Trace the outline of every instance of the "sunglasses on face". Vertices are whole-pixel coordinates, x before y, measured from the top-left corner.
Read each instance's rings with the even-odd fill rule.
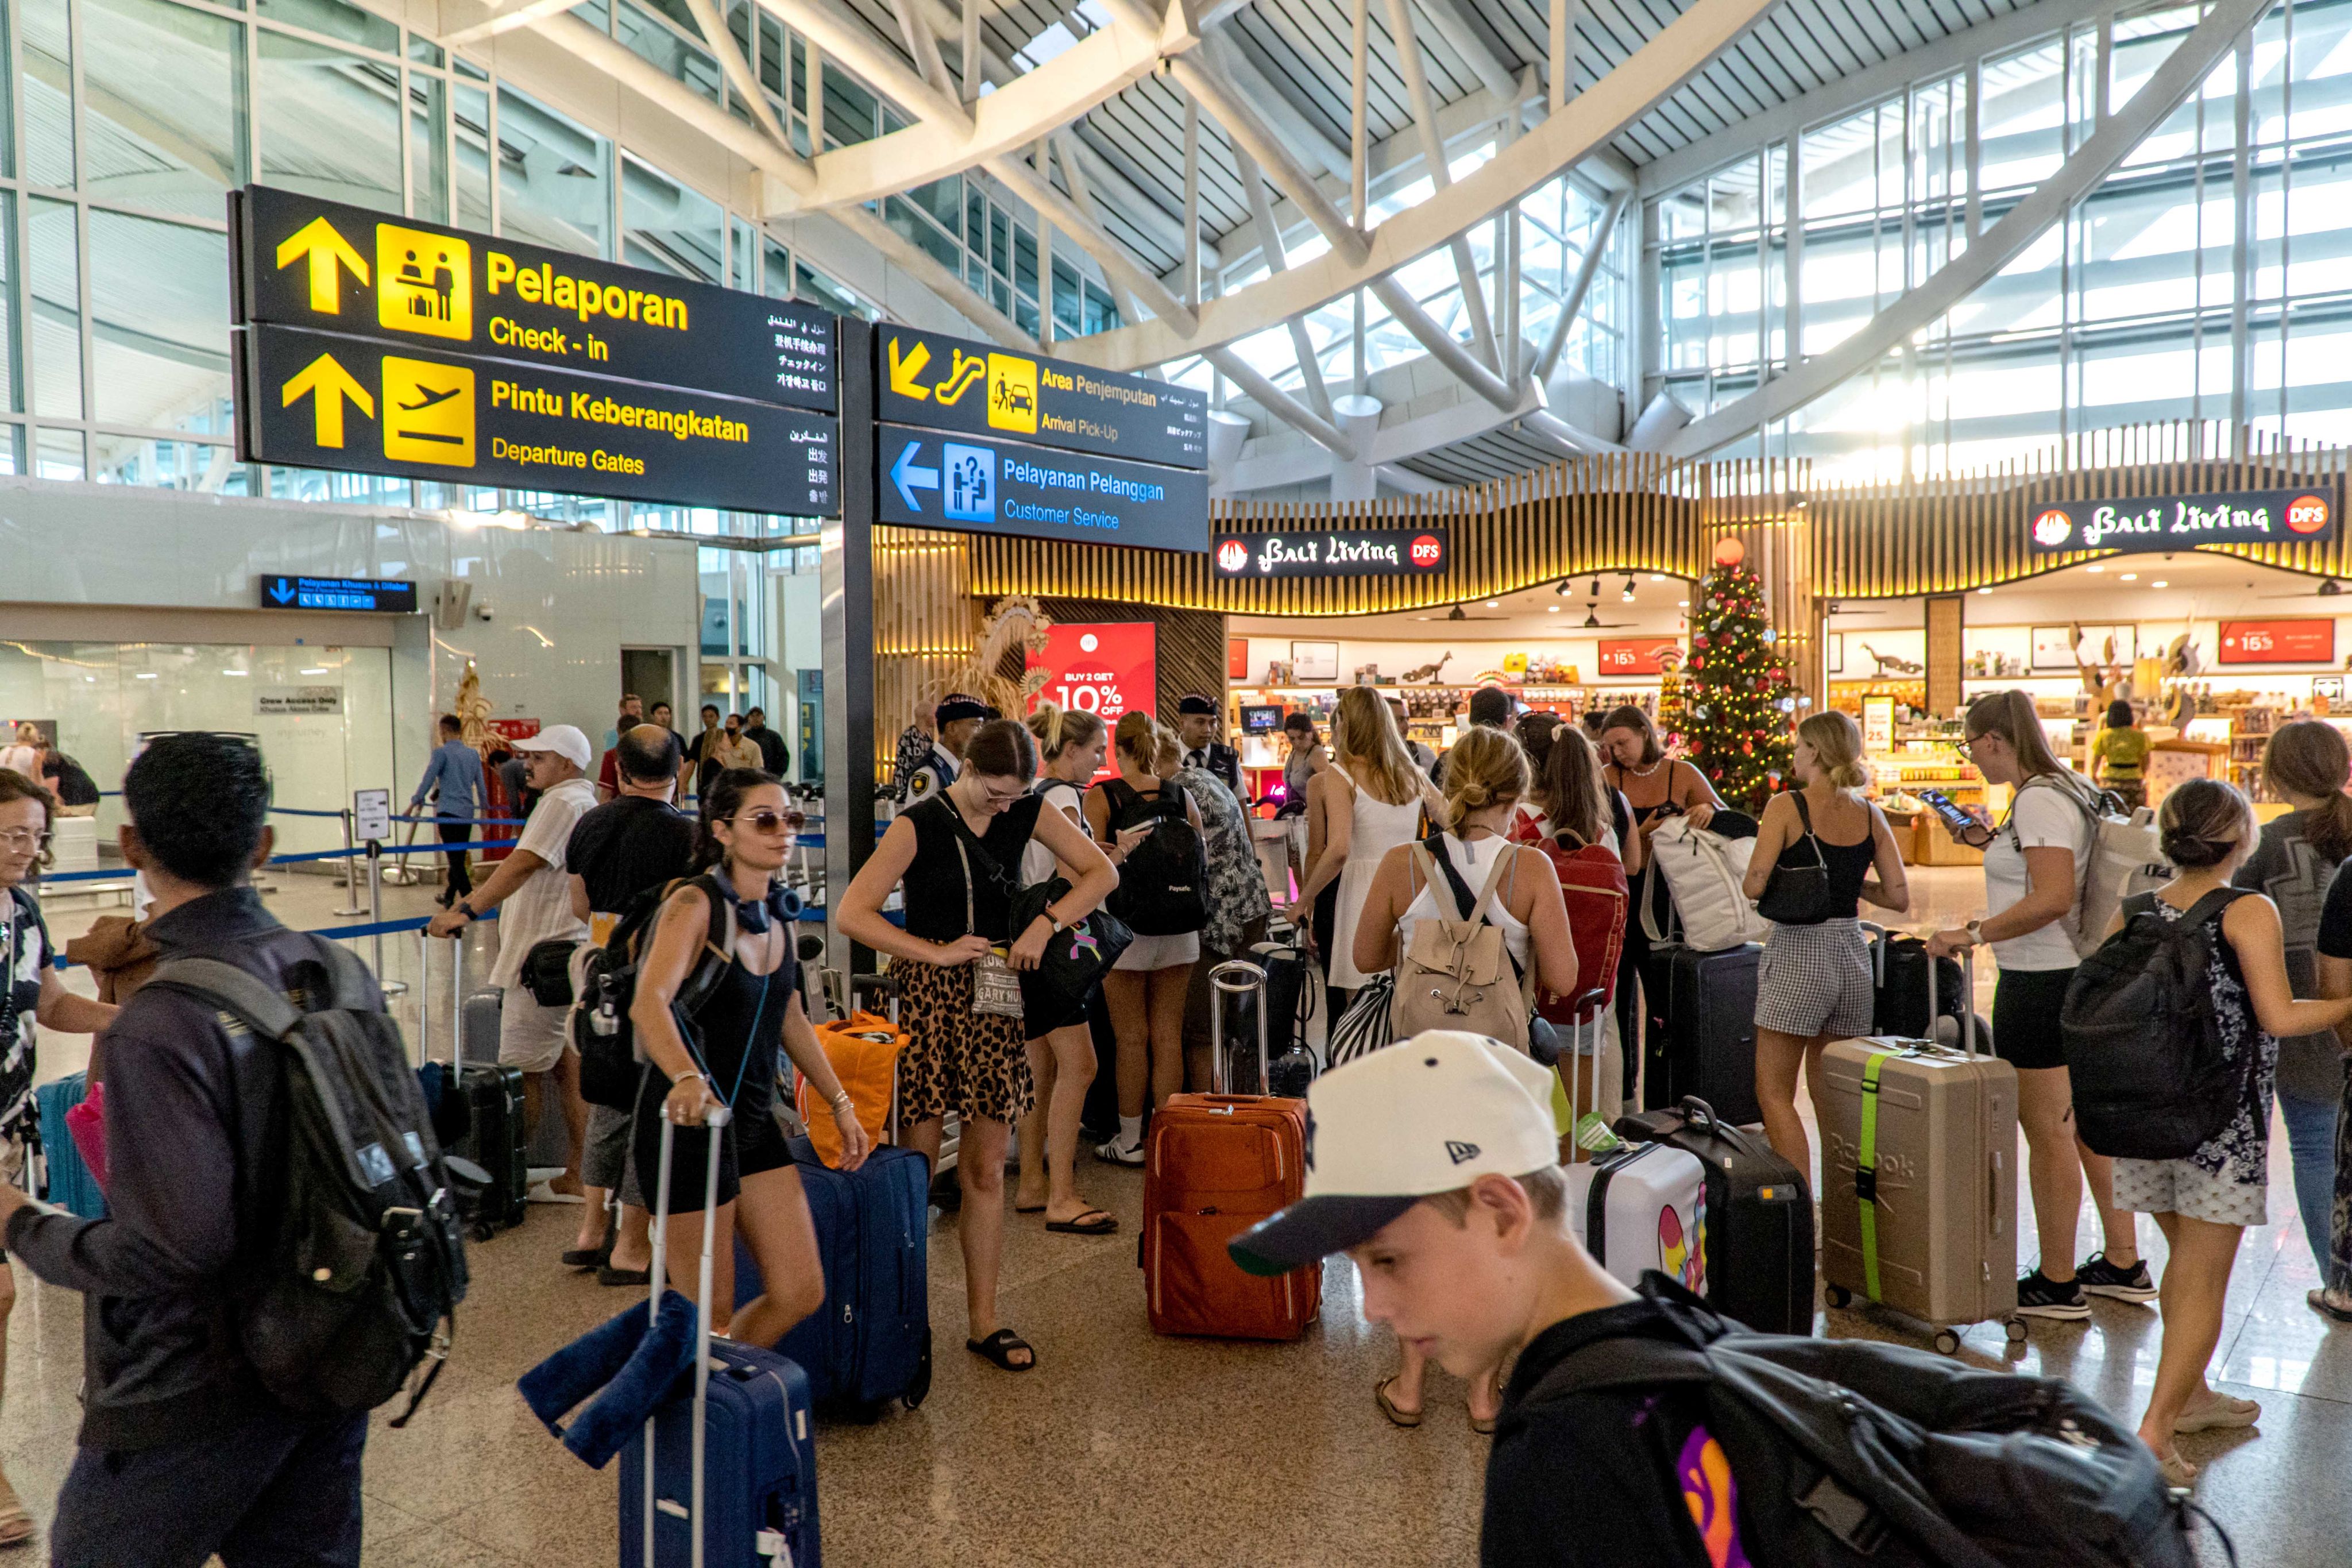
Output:
[[[770,808],[742,813],[730,820],[740,829],[747,827],[766,835],[776,835],[789,830],[793,824],[789,816]]]

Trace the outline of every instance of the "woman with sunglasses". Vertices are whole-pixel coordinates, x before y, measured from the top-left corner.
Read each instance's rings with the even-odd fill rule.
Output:
[[[1026,1371],[1036,1363],[1034,1348],[997,1319],[996,1289],[1004,1226],[1003,1173],[1011,1122],[1031,1111],[1034,1094],[1017,988],[1006,1011],[994,1010],[993,986],[983,992],[974,966],[1003,954],[1015,970],[1034,969],[1054,935],[1092,911],[1117,886],[1117,874],[1084,828],[1030,790],[1038,766],[1035,742],[1021,722],[986,721],[965,742],[961,770],[947,787],[906,809],[895,819],[841,900],[840,930],[850,939],[889,955],[902,993],[901,1026],[908,1037],[898,1068],[903,1141],[938,1165],[945,1113],[958,1114],[959,1238],[965,1265],[969,1350],[1004,1371]],[[1017,932],[1009,929],[1024,850],[1033,837],[1077,876],[1071,890]],[[905,928],[887,920],[882,906],[893,888],[904,883]]]
[[[700,1212],[708,1168],[707,1118],[722,1103],[731,1110],[721,1138],[712,1283],[713,1328],[746,1343],[772,1346],[823,1302],[824,1289],[818,1243],[798,1173],[773,1114],[782,1047],[832,1108],[842,1141],[841,1168],[853,1171],[867,1154],[867,1138],[805,1015],[800,994],[793,909],[779,881],[793,826],[782,786],[773,776],[755,769],[726,769],[704,794],[695,856],[698,875],[671,891],[657,919],[629,1016],[648,1061],[633,1131],[635,1167],[647,1194],[658,1192],[662,1121],[678,1125],[667,1184],[671,1215]],[[665,1260],[671,1287],[693,1298],[702,1253],[700,1225],[678,1225],[667,1231]],[[732,1237],[740,1234],[757,1265],[765,1293],[736,1308]],[[714,904],[721,909],[724,967],[714,978],[704,974]],[[701,995],[681,1030],[677,1002],[692,979]]]
[[[2085,1292],[2138,1303],[2155,1300],[2158,1290],[2137,1252],[2134,1219],[2114,1205],[2114,1162],[2083,1146],[2076,1132],[2059,1018],[2079,957],[2073,932],[2093,838],[2089,785],[2054,757],[2030,694],[2015,689],[1979,696],[1967,710],[1963,748],[1988,784],[2010,785],[2015,792],[2007,820],[1997,829],[1985,820],[1954,837],[1983,852],[1988,913],[1961,928],[1937,931],[1927,945],[1937,958],[1988,942],[2000,967],[1992,1010],[1993,1048],[2018,1069],[2019,1119],[2028,1144],[2028,1175],[2042,1256],[2019,1284],[2019,1312],[2028,1316],[2079,1321],[2091,1316]],[[2076,1268],[2074,1248],[2085,1180],[2101,1215],[2105,1249]]]

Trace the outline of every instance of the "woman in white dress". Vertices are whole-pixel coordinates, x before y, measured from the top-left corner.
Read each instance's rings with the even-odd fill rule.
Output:
[[[1385,853],[1417,837],[1424,808],[1435,820],[1443,798],[1412,763],[1392,715],[1373,688],[1361,686],[1341,691],[1331,725],[1334,764],[1308,784],[1310,843],[1315,848],[1298,899],[1287,911],[1295,925],[1312,930],[1333,994],[1328,1016],[1337,1017],[1345,1005],[1345,997],[1370,979],[1354,963],[1354,934],[1369,889]],[[1333,887],[1327,921],[1316,900]]]

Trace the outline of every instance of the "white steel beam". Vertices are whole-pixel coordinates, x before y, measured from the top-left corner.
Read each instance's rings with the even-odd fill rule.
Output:
[[[1000,344],[1032,353],[1039,352],[1039,342],[921,247],[904,237],[873,213],[862,206],[848,208],[826,215],[844,228],[872,245],[884,258],[898,266]]]
[[[1346,258],[1350,266],[1360,266],[1369,253],[1365,237],[1322,192],[1314,176],[1295,160],[1287,145],[1266,126],[1250,101],[1238,95],[1213,72],[1187,56],[1177,56],[1169,61],[1169,73],[1224,130],[1233,145],[1246,150],[1270,179],[1331,244],[1331,255]],[[1283,310],[1262,325],[1290,312]],[[1342,178],[1348,165],[1341,158]]]
[[[1591,154],[1686,82],[1738,37],[1775,0],[1694,0],[1688,8],[1615,69],[1467,176],[1381,225],[1363,242],[1332,250],[1249,288],[1203,304],[1197,331],[1183,335],[1164,321],[1141,322],[1066,344],[1064,354],[1106,369],[1127,369],[1162,363],[1211,343],[1229,342],[1322,304],[1427,253]],[[1181,74],[1192,61],[1181,56],[1170,68]],[[1219,112],[1205,94],[1202,107]]]
[[[1548,384],[1565,345],[1566,338],[1584,303],[1597,270],[1613,239],[1618,223],[1630,201],[1630,193],[1621,191],[1612,195],[1596,227],[1594,239],[1581,259],[1559,313],[1538,355],[1533,372],[1536,381]]]
[[[1262,250],[1272,271],[1285,270],[1287,265],[1281,238],[1275,226],[1261,172],[1244,150],[1234,147],[1237,166],[1258,233]],[[1297,366],[1310,404],[1326,418],[1332,416],[1331,403],[1304,317],[1293,316],[1286,322]]]
[[[2024,250],[2095,187],[2189,96],[2268,9],[2273,0],[2220,0],[2155,70],[2127,103],[2113,112],[2059,168],[1981,235],[1978,242],[1906,293],[1857,332],[1760,388],[1684,427],[1663,449],[1678,458],[1697,458],[1803,406],[1859,374],[1950,310]]]
[[[463,47],[518,28],[530,26],[542,17],[562,14],[578,4],[578,0],[529,0],[528,4],[495,12],[482,22],[445,35],[439,41],[447,48]]]
[[[992,158],[985,164],[986,170],[1096,260],[1112,285],[1140,300],[1155,318],[1166,321],[1181,333],[1191,329],[1195,313],[1145,268],[1092,216],[1054,185],[1046,174],[1014,155]]]
[[[1386,0],[1391,31],[1417,132],[1423,143],[1425,164],[1434,190],[1442,193],[1452,182],[1445,150],[1438,130],[1435,106],[1431,93],[1409,0]],[[1473,342],[1481,360],[1499,375],[1506,372],[1467,234],[1456,233],[1450,242],[1459,285],[1471,324]]]
[[[1259,406],[1301,431],[1338,458],[1349,462],[1359,461],[1357,447],[1336,426],[1284,392],[1231,350],[1212,350],[1204,357]]]
[[[789,132],[782,125],[751,68],[726,25],[714,0],[685,0],[688,9],[737,97],[741,100],[758,124],[779,147],[789,153],[793,152]]]
[[[1343,181],[1349,176],[1348,151],[1336,143],[1286,97],[1227,32],[1211,35],[1205,53],[1216,70],[1230,80],[1232,89],[1245,100],[1288,149],[1319,165],[1323,171]]]
[[[891,8],[899,26],[901,37],[922,79],[955,103],[961,125],[969,125],[971,94],[963,92],[949,73],[931,29],[917,14],[911,0],[890,0]]]
[[[1419,0],[1441,37],[1466,64],[1488,91],[1499,98],[1509,98],[1516,90],[1516,75],[1478,34],[1458,0]]]

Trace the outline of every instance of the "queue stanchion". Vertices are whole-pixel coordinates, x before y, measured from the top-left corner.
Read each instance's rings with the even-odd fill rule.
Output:
[[[381,841],[372,838],[366,841],[365,851],[368,872],[370,924],[382,925],[380,871],[382,850]],[[379,929],[371,935],[373,966],[383,994],[388,997],[403,994],[408,988],[404,982],[386,978],[383,972],[383,932]]]
[[[368,910],[361,907],[358,898],[358,884],[355,877],[353,824],[352,810],[346,806],[338,813],[341,824],[344,855],[343,867],[347,890],[346,907],[331,912],[339,918],[352,918],[370,913]]]

